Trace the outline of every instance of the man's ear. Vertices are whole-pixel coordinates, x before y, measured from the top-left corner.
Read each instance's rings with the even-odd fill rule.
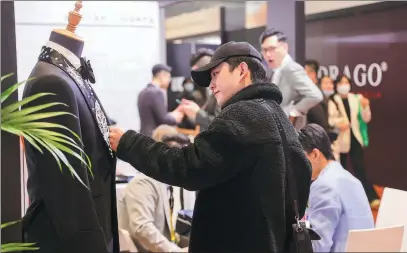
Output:
[[[288,52],[288,43],[284,42],[283,45],[284,49]]]
[[[242,62],[241,64],[240,62],[240,74],[242,78],[246,76],[247,75],[249,71],[248,66],[246,62]]]
[[[321,154],[321,153],[318,149],[314,148],[312,152],[312,157],[316,160],[318,160]]]

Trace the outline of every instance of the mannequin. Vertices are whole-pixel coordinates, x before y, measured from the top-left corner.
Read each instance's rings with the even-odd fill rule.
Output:
[[[23,219],[23,236],[25,242],[36,242],[39,248],[38,253],[72,252],[79,253],[96,253],[119,252],[116,204],[115,179],[116,158],[110,147],[108,139],[108,131],[109,123],[105,112],[90,83],[96,83],[90,63],[81,57],[84,44],[83,40],[74,33],[82,17],[79,11],[83,5],[79,0],[75,5],[75,10],[69,13],[69,23],[66,29],[56,29],[52,31],[49,40],[42,49],[39,58],[30,75],[36,78],[26,84],[23,95],[25,97],[44,92],[54,93],[56,95],[40,97],[28,106],[34,106],[52,102],[60,102],[68,106],[56,106],[42,111],[66,111],[75,115],[60,116],[46,119],[47,122],[60,124],[67,127],[79,135],[83,143],[82,147],[91,160],[93,177],[89,173],[88,169],[77,159],[66,153],[65,154],[69,162],[89,189],[85,188],[76,178],[72,177],[64,166],[61,172],[52,154],[43,150],[44,154],[40,153],[27,142],[25,147],[28,172],[27,188],[30,200],[30,205]],[[62,129],[51,129],[69,136],[74,139],[73,135]]]

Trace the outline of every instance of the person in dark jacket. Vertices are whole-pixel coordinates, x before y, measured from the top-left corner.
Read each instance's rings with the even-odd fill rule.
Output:
[[[217,102],[213,94],[208,96],[206,102],[202,106],[192,101],[185,99],[182,100],[182,104],[184,109],[183,111],[190,121],[199,126],[201,131],[206,130],[214,118],[218,115],[220,111],[220,107]],[[193,71],[199,68],[208,64],[214,52],[210,49],[202,48],[197,51],[196,55],[193,55],[190,63]],[[201,87],[200,91],[205,93],[206,87]]]
[[[168,88],[171,78],[171,67],[163,64],[158,64],[153,67],[152,72],[153,78],[146,88],[141,91],[138,97],[138,107],[140,119],[140,126],[141,124],[140,132],[146,135],[151,136],[154,129],[163,124],[171,125],[175,125],[181,122],[185,115],[180,111],[178,107],[172,112],[167,112],[167,98],[166,91]]]
[[[178,99],[183,100],[181,99],[186,99],[196,102],[194,103],[198,103],[198,99],[195,95],[194,93],[195,91],[195,85],[192,79],[193,78],[188,77],[187,79],[186,77],[182,83],[182,84],[184,91],[179,94]]]
[[[198,106],[198,108],[203,105],[206,101],[206,96],[204,96],[202,90],[196,89],[197,85],[193,82],[192,78],[189,77],[184,80],[182,84],[184,89],[184,90],[178,97],[179,101],[190,101]],[[188,117],[184,117],[182,121],[178,126],[179,128],[190,129],[195,129],[196,127],[196,123],[189,118]]]
[[[314,123],[315,124],[319,125],[325,129],[325,131],[329,131],[328,116],[328,114],[326,110],[326,101],[325,99],[310,109],[307,114],[307,123],[310,124]],[[319,71],[319,63],[315,60],[306,60],[305,63],[305,67],[304,67],[310,79],[320,88],[319,81],[317,77],[317,75]]]
[[[137,132],[130,130],[126,132],[116,127],[110,128],[110,142],[118,157],[136,167],[143,173],[161,182],[185,188],[189,190],[199,190],[194,210],[190,241],[189,252],[288,252],[292,243],[292,225],[295,221],[293,209],[287,192],[285,156],[276,120],[280,122],[287,139],[291,165],[295,175],[300,216],[304,215],[309,193],[311,178],[311,167],[299,142],[298,135],[280,106],[282,95],[277,85],[265,82],[266,70],[261,62],[262,58],[259,52],[247,42],[228,42],[217,49],[209,64],[192,72],[192,77],[199,86],[209,86],[222,109],[220,113],[212,122],[207,129],[196,136],[193,143],[181,148],[169,147]]]

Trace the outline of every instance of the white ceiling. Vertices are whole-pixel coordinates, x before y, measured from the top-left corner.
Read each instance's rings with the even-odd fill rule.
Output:
[[[382,1],[306,1],[305,4],[305,15],[315,14],[320,13],[337,10],[347,8],[376,3],[380,2],[384,2]]]
[[[167,18],[189,12],[196,11],[201,9],[213,7],[218,6],[238,6],[245,5],[248,12],[254,11],[268,1],[243,1],[239,0],[207,1],[190,1],[192,0],[177,1],[171,0],[173,1],[166,1],[161,5],[165,6]],[[316,1],[305,1],[305,14],[308,15],[320,13],[347,8],[380,2],[384,2],[382,1],[339,1]]]

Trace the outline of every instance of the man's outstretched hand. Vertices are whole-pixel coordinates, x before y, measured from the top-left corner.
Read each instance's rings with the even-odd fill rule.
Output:
[[[109,136],[110,143],[112,150],[116,152],[117,150],[118,145],[121,138],[125,131],[120,128],[116,127],[110,127],[110,131]]]
[[[188,118],[193,121],[197,120],[196,119],[197,113],[198,113],[200,109],[199,105],[194,102],[190,100],[184,99],[182,99],[181,104],[183,111]]]

